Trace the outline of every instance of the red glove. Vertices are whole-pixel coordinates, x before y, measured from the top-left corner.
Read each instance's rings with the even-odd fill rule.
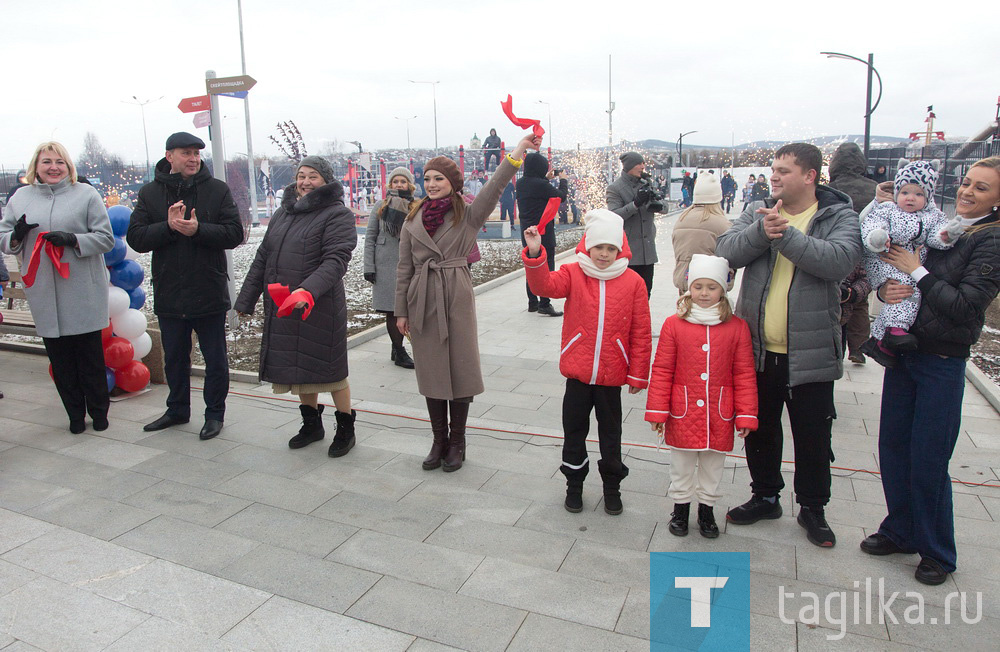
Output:
[[[300,289],[287,296],[276,313],[279,318],[290,315],[294,310],[298,302],[306,302],[307,306],[303,309],[302,318],[303,321],[307,319],[311,312],[315,303],[311,293],[303,289]]]
[[[541,138],[546,131],[541,127],[540,120],[519,118],[514,115],[512,109],[512,96],[508,94],[507,100],[500,103],[503,111],[513,124],[524,129],[531,128],[535,136]]]
[[[540,235],[544,235],[547,224],[553,220],[558,211],[561,201],[560,197],[553,197],[548,200],[537,228]]]

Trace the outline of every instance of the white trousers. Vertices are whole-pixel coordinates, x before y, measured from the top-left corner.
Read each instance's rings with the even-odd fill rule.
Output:
[[[718,490],[721,482],[725,459],[725,453],[710,450],[698,451],[671,449],[670,477],[671,481],[668,491],[668,497],[676,503],[690,503],[697,497],[697,503],[712,507],[721,496]]]

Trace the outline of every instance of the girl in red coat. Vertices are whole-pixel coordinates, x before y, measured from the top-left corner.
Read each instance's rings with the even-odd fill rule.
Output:
[[[560,370],[567,380],[562,410],[564,437],[561,470],[567,479],[566,509],[573,513],[582,511],[582,486],[589,469],[586,441],[589,432],[591,410],[596,412],[601,459],[598,464],[603,483],[605,512],[614,516],[623,512],[619,486],[630,470],[621,461],[622,416],[621,386],[627,384],[631,393],[636,394],[647,386],[651,348],[651,325],[646,286],[641,277],[627,266],[632,254],[624,235],[622,218],[608,210],[595,209],[585,216],[585,235],[577,247],[576,262],[562,265],[556,272],[549,271],[537,226],[524,230],[526,246],[522,254],[530,290],[541,297],[565,298]]]
[[[689,289],[678,301],[678,314],[670,317],[663,324],[652,370],[645,418],[671,449],[671,483],[667,495],[676,502],[668,530],[679,537],[687,535],[691,500],[698,497],[698,525],[702,535],[710,539],[720,535],[713,513],[726,455],[734,446],[734,430],[742,437],[757,427],[757,391],[750,333],[746,322],[734,315],[725,292],[730,271],[727,259],[694,253],[688,271]]]

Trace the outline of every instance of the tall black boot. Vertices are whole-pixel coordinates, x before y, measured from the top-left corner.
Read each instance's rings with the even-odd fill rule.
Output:
[[[402,344],[392,346],[391,360],[398,366],[408,369],[415,369],[415,363]]]
[[[350,414],[337,411],[335,413],[337,424],[336,432],[328,452],[329,457],[339,457],[347,454],[350,449],[354,447],[356,442],[355,431],[355,427],[356,411],[352,409]]]
[[[433,442],[429,455],[422,461],[422,469],[427,470],[433,470],[440,467],[448,449],[449,440],[448,433],[448,404],[446,400],[426,398],[427,405],[433,436]]]
[[[313,442],[322,440],[325,436],[325,432],[322,420],[322,415],[325,405],[319,405],[317,409],[307,405],[300,405],[299,407],[303,422],[298,434],[289,440],[288,444],[290,448],[295,449],[301,448]]]
[[[466,426],[470,402],[449,401],[450,417],[450,434],[447,452],[443,464],[444,472],[452,472],[461,468],[466,456]]]

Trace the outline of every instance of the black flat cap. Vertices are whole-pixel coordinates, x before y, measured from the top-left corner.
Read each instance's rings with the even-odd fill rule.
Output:
[[[196,147],[203,150],[206,146],[203,140],[192,134],[185,132],[178,132],[169,136],[166,142],[165,150],[171,150],[179,148]]]

